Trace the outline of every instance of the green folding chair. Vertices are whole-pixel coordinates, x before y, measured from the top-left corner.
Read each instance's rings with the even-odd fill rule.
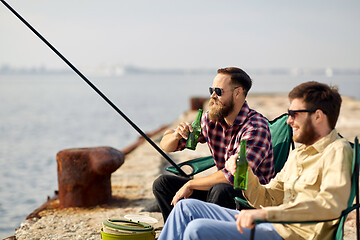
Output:
[[[270,129],[272,142],[275,165],[275,171],[276,173],[281,170],[286,160],[290,150],[290,147],[294,148],[294,144],[292,138],[292,130],[290,126],[286,122],[288,116],[287,114],[283,114],[272,121],[268,121],[269,127]],[[214,160],[212,156],[207,156],[186,161],[177,165],[181,168],[188,166],[193,171],[187,175],[191,177],[196,174],[203,171],[215,166]],[[167,171],[175,174],[179,175],[178,171],[175,167],[171,166],[166,168]]]
[[[344,226],[347,215],[352,211],[356,209],[356,232],[357,240],[360,240],[360,235],[359,210],[360,206],[359,201],[359,173],[360,157],[359,142],[356,136],[353,147],[354,152],[353,157],[352,173],[351,184],[351,191],[350,196],[348,202],[348,206],[341,214],[338,218],[320,221],[293,221],[289,222],[279,221],[273,221],[255,220],[255,226],[251,232],[251,240],[253,240],[255,235],[256,224],[267,222],[267,223],[280,224],[295,224],[297,223],[312,224],[320,222],[327,222],[336,220],[340,219],[337,229],[336,234],[334,240],[342,240],[344,233]],[[353,203],[356,197],[356,202],[354,205]]]

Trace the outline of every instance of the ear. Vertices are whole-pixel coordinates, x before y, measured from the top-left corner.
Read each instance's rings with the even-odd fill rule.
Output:
[[[322,110],[318,109],[313,115],[314,115],[313,119],[313,123],[320,129],[322,129],[328,133],[332,130],[331,129],[329,125],[328,118],[328,117]]]
[[[236,98],[243,97],[241,98],[245,97],[245,90],[241,87],[239,87],[234,90],[235,96]]]
[[[318,109],[317,109],[314,114],[314,117],[317,122],[319,122],[326,121],[327,123],[327,117],[322,110]]]

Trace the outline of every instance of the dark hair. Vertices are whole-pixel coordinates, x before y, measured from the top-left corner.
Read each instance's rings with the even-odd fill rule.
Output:
[[[252,81],[248,74],[246,72],[239,68],[235,67],[229,67],[225,68],[221,68],[217,70],[217,73],[220,74],[227,74],[231,76],[231,81],[232,85],[236,86],[240,85],[245,91],[245,96],[246,96],[252,85]]]
[[[341,97],[338,91],[337,87],[332,86],[314,81],[303,83],[295,87],[288,95],[290,100],[297,98],[302,99],[305,103],[306,107],[309,109],[319,109],[323,111],[327,115],[329,126],[334,130],[338,118],[342,101]]]

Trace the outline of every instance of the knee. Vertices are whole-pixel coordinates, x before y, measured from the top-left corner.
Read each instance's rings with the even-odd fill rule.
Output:
[[[197,206],[199,204],[203,203],[203,201],[197,199],[189,198],[187,199],[182,199],[175,205],[178,205],[182,207],[183,208],[192,208],[192,206]]]
[[[203,202],[199,200],[190,198],[188,199],[183,199],[178,202],[175,206],[174,209],[175,211],[179,211],[183,214],[189,216],[191,216],[195,218],[195,216],[194,216]]]
[[[207,201],[209,202],[216,203],[220,203],[225,199],[227,199],[229,194],[228,191],[229,184],[222,183],[218,183],[218,184],[213,185],[210,189],[208,193]]]
[[[210,189],[209,191],[214,194],[220,194],[224,192],[227,192],[227,188],[231,187],[231,185],[224,183],[218,183],[214,185],[213,185]]]
[[[207,201],[213,203],[218,204],[218,205],[230,208],[235,208],[235,203],[233,199],[234,197],[234,192],[233,188],[230,184],[222,183],[218,183],[220,184],[215,184],[209,191],[207,197]]]
[[[184,238],[182,239],[190,239],[188,240],[195,239],[205,239],[207,238],[206,235],[209,231],[208,226],[203,219],[196,219],[188,223],[184,232]]]
[[[175,208],[178,208],[182,210],[183,211],[191,211],[192,207],[196,205],[199,200],[195,199],[188,198],[190,199],[181,199],[175,206]]]
[[[154,193],[157,192],[165,187],[167,182],[167,176],[165,175],[160,175],[153,183],[153,191]]]

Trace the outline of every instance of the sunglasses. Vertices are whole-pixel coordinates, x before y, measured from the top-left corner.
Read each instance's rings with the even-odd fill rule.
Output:
[[[303,112],[308,112],[313,113],[318,109],[312,109],[296,110],[289,110],[288,108],[288,115],[293,118],[295,118],[296,113]]]
[[[225,91],[221,88],[215,87],[216,88],[209,87],[209,91],[211,96],[212,95],[214,91],[216,95],[220,97],[224,92]],[[238,86],[232,89],[233,90],[234,90],[242,86]]]

